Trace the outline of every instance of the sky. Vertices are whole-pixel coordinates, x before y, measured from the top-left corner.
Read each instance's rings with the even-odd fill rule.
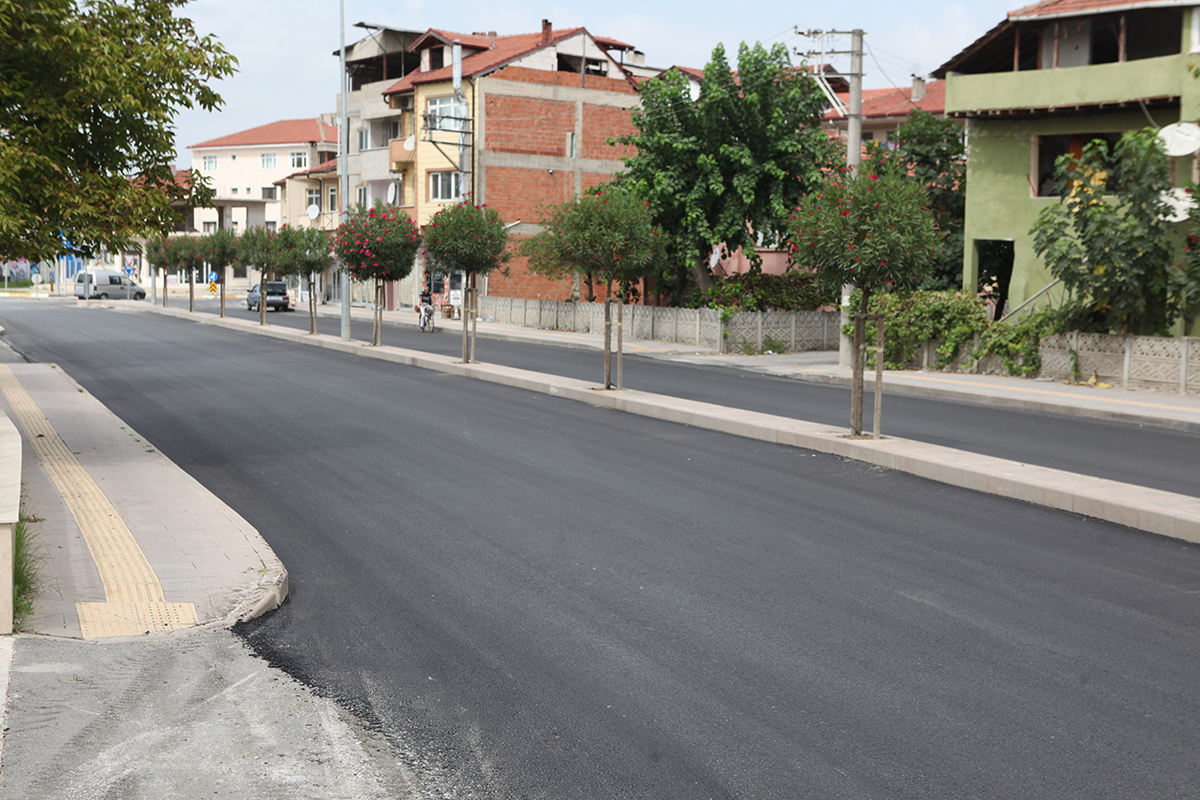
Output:
[[[864,88],[910,87],[913,75],[930,73],[1029,0],[844,0],[837,2],[762,0],[691,0],[608,0],[595,4],[509,0],[503,3],[460,0],[444,4],[427,0],[343,0],[347,46],[368,34],[354,23],[367,22],[394,28],[422,31],[432,27],[459,32],[494,30],[503,35],[538,31],[546,18],[557,28],[586,27],[593,35],[613,37],[644,51],[647,66],[664,67],[676,65],[704,68],[717,44],[723,44],[734,68],[740,43],[785,44],[794,55],[813,48],[813,40],[796,33],[796,29],[849,30],[859,27],[865,31]],[[304,118],[335,111],[339,80],[339,0],[291,0],[285,4],[260,0],[194,0],[179,13],[192,19],[200,35],[212,34],[239,62],[237,73],[214,86],[225,102],[220,111],[183,110],[176,119],[177,167],[192,165],[188,146],[279,120]],[[849,70],[849,60],[829,60],[841,69]],[[843,37],[837,49],[849,49],[849,37]]]

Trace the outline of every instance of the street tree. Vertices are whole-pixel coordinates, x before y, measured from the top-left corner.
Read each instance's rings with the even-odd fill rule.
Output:
[[[360,204],[348,213],[345,220],[337,229],[334,240],[334,250],[354,279],[374,282],[375,309],[372,345],[381,345],[383,295],[384,281],[397,281],[410,274],[421,242],[419,230],[409,216],[399,208],[385,205],[377,199],[373,207],[368,208]]]
[[[154,236],[147,240],[145,249],[147,262],[152,269],[161,270],[163,278],[163,306],[167,307],[167,273],[169,265],[168,254],[168,240],[162,236]],[[155,277],[152,271],[151,280]]]
[[[468,342],[469,318],[476,319],[475,296],[477,276],[502,267],[512,257],[507,246],[508,231],[496,209],[474,205],[465,199],[462,203],[445,206],[434,215],[424,232],[423,245],[426,255],[445,273],[461,272],[466,274],[471,301],[463,303],[463,362],[468,363],[474,359],[475,345],[473,335]]]
[[[220,316],[225,317],[225,305],[226,297],[225,292],[228,268],[237,261],[237,238],[233,231],[226,229],[221,229],[201,237],[200,245],[204,253],[204,259],[210,268],[217,273],[220,293]]]
[[[1033,228],[1034,249],[1072,297],[1064,323],[1077,329],[1099,332],[1167,334],[1174,323],[1200,300],[1200,272],[1191,260],[1183,260],[1176,241],[1181,238],[1164,193],[1170,187],[1169,160],[1152,129],[1126,132],[1111,150],[1105,140],[1094,140],[1085,145],[1079,158],[1064,154],[1056,161],[1056,180],[1064,189],[1059,203],[1043,210]]]
[[[304,277],[308,282],[310,321],[310,334],[316,334],[316,276],[330,268],[334,261],[329,233],[321,229],[284,226],[274,238],[274,261],[277,273],[282,268],[285,274],[293,274]]]
[[[182,108],[217,109],[223,101],[210,85],[233,72],[236,62],[211,36],[198,36],[191,20],[178,15],[188,0],[0,0],[0,185],[0,254],[9,258],[48,259],[63,252],[65,238],[75,251],[87,256],[100,246],[119,253],[136,237],[156,233],[167,236],[179,216],[172,203],[191,207],[208,203],[213,192],[194,169],[187,180],[177,181],[171,163],[175,155],[174,118]]]
[[[247,270],[248,278],[252,279],[251,270],[257,270],[259,274],[260,301],[258,307],[260,325],[266,325],[266,305],[263,301],[264,291],[263,285],[274,265],[272,235],[264,226],[249,227],[239,236],[236,249],[236,262]]]
[[[788,48],[780,43],[767,51],[760,43],[750,47],[743,43],[739,48],[737,76],[729,66],[723,46],[716,47],[705,70],[698,100],[692,101],[689,79],[676,70],[642,84],[641,107],[631,115],[636,132],[618,138],[616,142],[634,146],[637,153],[625,159],[625,178],[650,205],[656,219],[671,238],[674,262],[682,265],[666,280],[678,302],[686,289],[689,271],[699,289],[706,292],[711,285],[710,260],[714,247],[723,246],[728,252],[742,247],[756,272],[762,266],[755,245],[774,246],[785,237],[788,219],[804,192],[820,186],[822,171],[845,159],[840,146],[819,127],[828,101],[803,68],[791,66]]]
[[[915,288],[933,264],[941,238],[928,207],[925,189],[894,162],[877,172],[870,164],[854,173],[844,166],[831,173],[819,190],[804,195],[792,216],[789,249],[792,266],[815,271],[830,290],[850,283],[861,289],[860,311],[867,313],[872,293]]]
[[[541,224],[544,230],[520,243],[518,254],[528,258],[529,271],[551,278],[580,275],[588,287],[588,301],[594,300],[594,282],[603,281],[611,296],[613,281],[617,282],[619,296],[629,301],[636,281],[657,273],[665,261],[666,242],[660,226],[655,224],[649,204],[633,193],[627,184],[603,186],[598,191],[549,207]]]

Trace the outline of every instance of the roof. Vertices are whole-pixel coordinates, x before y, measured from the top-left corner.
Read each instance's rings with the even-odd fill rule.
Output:
[[[264,145],[307,142],[311,143],[320,142],[336,143],[338,139],[338,131],[336,126],[327,124],[316,118],[308,119],[282,120],[189,146],[189,149]]]
[[[1129,8],[1141,6],[1182,6],[1186,4],[1177,0],[1040,0],[1042,1],[1009,12],[1007,16],[1010,20],[1025,20],[1084,15],[1104,12],[1120,8]],[[1188,5],[1194,4],[1189,0]]]
[[[333,172],[337,170],[338,158],[331,158],[322,163],[312,167],[292,173],[274,182],[275,185],[280,185],[285,183],[291,179]]]
[[[926,84],[926,95],[918,101],[912,101],[912,87],[863,90],[862,97],[862,115],[863,119],[906,116],[914,110],[919,110],[932,114],[944,114],[945,106],[945,81],[932,81]],[[845,118],[835,112],[830,112],[824,117],[831,120]],[[839,97],[848,104],[849,98],[848,93],[839,93]]]
[[[590,36],[584,27],[548,31],[548,37],[541,32],[500,36],[496,36],[494,46],[472,53],[464,53],[462,64],[462,76],[467,77],[477,77],[492,72],[522,57],[581,33]],[[409,74],[382,92],[386,96],[412,91],[416,85],[450,80],[453,75],[453,65],[448,64],[440,69]],[[416,50],[431,34],[440,40],[450,36],[449,42],[456,38],[465,44],[467,39],[480,38],[446,31],[431,30],[411,47]],[[490,37],[483,37],[490,43]]]
[[[408,47],[410,52],[418,51],[424,47],[436,42],[443,44],[453,44],[456,40],[464,47],[479,49],[490,49],[492,45],[492,36],[477,33],[471,34],[463,34],[430,28]]]

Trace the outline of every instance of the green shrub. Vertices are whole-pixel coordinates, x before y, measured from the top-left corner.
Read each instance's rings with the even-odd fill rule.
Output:
[[[837,298],[823,289],[815,273],[800,270],[791,270],[782,276],[759,273],[736,274],[720,279],[714,279],[712,286],[707,292],[694,292],[687,305],[694,308],[731,308],[741,311],[762,311],[769,310],[792,311],[811,311],[837,302]]]
[[[987,324],[983,303],[976,297],[964,292],[940,291],[932,292],[915,291],[900,293],[883,293],[872,296],[873,313],[883,314],[885,318],[885,368],[903,369],[916,363],[922,343],[931,340],[939,341],[937,367],[941,369],[952,364],[960,351],[966,352],[964,345],[973,341],[975,334],[982,333]],[[862,293],[856,291],[851,298],[850,315],[858,313]],[[866,337],[868,344],[875,341],[875,324],[868,321]],[[847,335],[853,335],[853,324],[845,328]]]
[[[40,566],[44,558],[36,542],[36,535],[30,530],[29,523],[40,520],[25,513],[22,509],[14,526],[13,623],[16,630],[33,610],[33,598],[37,591],[40,580]]]

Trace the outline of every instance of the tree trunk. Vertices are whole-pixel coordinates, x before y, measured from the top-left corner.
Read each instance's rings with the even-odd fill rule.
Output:
[[[383,279],[376,279],[375,294],[373,336],[372,346],[381,346],[381,344],[383,283]]]
[[[258,308],[260,325],[266,326],[266,311],[265,294],[266,290],[265,285],[267,277],[267,273],[265,269],[260,270],[259,295],[259,299]]]
[[[309,273],[309,280],[310,334],[317,334],[315,311],[315,274]]]
[[[163,278],[163,293],[162,304],[164,308],[168,308],[168,297],[167,293],[168,281],[167,269],[164,267],[162,272]]]
[[[708,292],[712,285],[712,278],[708,268],[708,264],[709,256],[703,256],[693,266],[693,276],[696,282],[698,289],[702,292]]]
[[[195,269],[190,267],[189,271],[189,312],[194,312],[194,296],[195,274]]]
[[[225,307],[226,303],[225,290],[228,271],[228,266],[224,266],[221,268],[220,279],[220,317],[225,318]]]

